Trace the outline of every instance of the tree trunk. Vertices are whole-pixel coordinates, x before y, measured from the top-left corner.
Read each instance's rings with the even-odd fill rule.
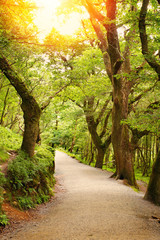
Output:
[[[31,99],[27,102],[22,102],[21,108],[22,108],[24,115],[23,114],[24,120],[24,132],[22,144],[21,149],[28,153],[28,154],[31,158],[34,154],[34,151],[35,145],[39,136],[39,121],[41,114],[40,108],[35,104],[35,100]]]
[[[108,164],[110,156],[110,147],[109,147],[106,152],[105,155],[105,164],[107,168]]]
[[[128,94],[124,92],[124,90],[121,86],[119,82],[118,83],[119,87],[114,86],[113,96],[114,102],[112,114],[112,143],[114,151],[114,154],[116,162],[116,179],[127,179],[129,184],[132,185],[136,185],[135,180],[133,164],[132,159],[132,153],[130,144],[129,139],[129,130],[127,125],[120,122],[123,120],[127,119],[128,111]]]
[[[143,0],[142,3],[139,19],[139,30],[141,42],[142,49],[142,53],[145,59],[151,67],[157,74],[158,75],[158,79],[160,82],[160,68],[159,59],[158,61],[152,52],[152,47],[151,49],[149,48],[147,32],[146,27],[146,17],[148,10],[149,4],[149,0]],[[147,190],[146,194],[145,195],[145,199],[149,200],[153,202],[158,205],[160,205],[160,150],[158,149],[156,160],[153,166],[152,172]]]
[[[104,156],[105,154],[105,150],[103,148],[99,148],[98,150],[97,148],[97,154],[95,167],[100,168],[102,169],[103,165]]]
[[[10,65],[4,56],[0,56],[0,68],[4,74],[8,79],[19,95],[21,97],[22,101],[21,107],[24,114],[24,125],[25,125],[24,129],[24,133],[23,140],[21,148],[23,150],[31,157],[34,155],[34,150],[35,146],[39,133],[39,121],[41,114],[41,110],[38,104],[34,98],[29,92],[25,84],[22,80],[21,78]]]
[[[96,131],[95,125],[93,123],[90,119],[92,118],[87,116],[86,117],[87,122],[88,126],[88,129],[91,135],[92,140],[96,148],[97,152],[96,158],[96,162],[95,167],[100,168],[102,168],[103,164],[104,155],[107,148],[104,148],[104,147],[101,140]]]
[[[110,141],[109,142],[110,137],[110,135],[108,140],[107,138],[106,144],[103,143],[101,138],[98,134],[97,129],[97,124],[96,124],[93,116],[91,112],[92,111],[89,111],[85,110],[84,113],[85,111],[87,126],[88,124],[88,129],[91,135],[92,140],[95,146],[98,153],[97,154],[96,159],[96,163],[95,167],[102,168],[103,164],[104,156],[107,149],[109,147]]]
[[[159,151],[156,158],[155,162],[153,166],[152,172],[149,183],[147,190],[147,191],[144,198],[147,200],[148,200],[158,205],[160,205],[160,151]]]
[[[108,49],[111,61],[112,76],[113,94],[113,99],[112,122],[112,141],[114,152],[116,163],[116,179],[126,179],[130,185],[136,185],[134,170],[132,159],[131,148],[129,138],[129,130],[127,125],[122,123],[122,120],[126,120],[128,115],[128,98],[130,91],[131,86],[129,81],[127,81],[124,77],[120,77],[120,78],[116,76],[117,73],[121,73],[122,69],[121,67],[123,62],[120,52],[119,42],[116,24],[115,25],[116,15],[116,0],[109,0],[106,2],[107,16],[111,23],[106,26],[108,43]],[[130,73],[130,68],[126,70]]]
[[[89,164],[90,166],[91,164],[94,160],[95,148],[95,147],[92,142],[92,138],[90,144],[90,155],[88,160]]]

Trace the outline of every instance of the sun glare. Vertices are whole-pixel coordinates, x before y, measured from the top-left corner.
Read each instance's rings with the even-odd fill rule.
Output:
[[[80,27],[81,21],[81,15],[77,13],[68,14],[70,15],[67,18],[67,20],[64,20],[64,16],[57,16],[56,13],[57,6],[58,8],[61,0],[32,0],[36,3],[37,7],[39,7],[36,14],[34,22],[38,28],[39,32],[39,37],[40,41],[44,41],[43,40],[47,34],[49,34],[53,27],[62,34],[65,35],[67,34],[70,35],[74,34],[79,27]]]
[[[63,16],[62,19],[60,17],[59,20],[56,24],[56,29],[59,30],[60,33],[64,35],[73,35],[80,26],[81,24],[81,15],[76,13],[71,13],[73,14],[68,15],[68,18],[64,23]]]

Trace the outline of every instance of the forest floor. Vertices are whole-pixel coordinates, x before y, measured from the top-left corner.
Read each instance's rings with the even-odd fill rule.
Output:
[[[5,240],[11,239],[14,240],[98,240],[160,240],[160,225],[159,221],[160,217],[160,207],[156,206],[149,202],[143,200],[143,192],[136,192],[131,188],[123,184],[123,181],[116,181],[110,178],[111,173],[85,165],[81,164],[77,161],[66,154],[58,151],[56,153],[56,174],[57,183],[55,187],[55,196],[50,202],[39,207],[35,210],[27,211],[23,213],[10,208],[6,203],[4,208],[8,209],[8,213],[12,219],[11,227],[6,227],[0,237],[0,239]],[[142,191],[146,187],[142,184],[141,184]],[[15,216],[20,220],[16,221]]]

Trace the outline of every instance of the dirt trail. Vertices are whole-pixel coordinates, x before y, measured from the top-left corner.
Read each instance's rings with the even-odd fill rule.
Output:
[[[79,163],[65,154],[66,153],[56,152],[56,175],[58,179],[60,179],[62,185],[61,188],[65,188],[65,192],[57,194],[57,199],[52,203],[48,204],[45,213],[41,213],[38,219],[35,219],[27,223],[13,232],[2,237],[2,240],[6,240],[10,239],[17,240],[123,240],[160,240],[160,225],[157,219],[153,219],[152,216],[160,217],[160,208],[144,200],[143,199],[143,193],[137,193],[130,188],[114,180],[109,178],[110,174],[105,171],[87,166]]]

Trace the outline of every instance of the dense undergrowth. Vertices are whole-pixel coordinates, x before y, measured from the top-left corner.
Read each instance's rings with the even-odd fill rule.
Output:
[[[55,183],[54,175],[54,149],[46,145],[37,145],[36,147],[35,154],[33,158],[29,158],[24,152],[19,150],[21,142],[21,138],[19,135],[12,133],[12,131],[5,128],[0,127],[0,132],[3,137],[3,144],[0,139],[0,164],[3,164],[8,161],[10,152],[12,150],[16,151],[17,153],[14,159],[8,162],[8,168],[5,174],[0,171],[0,226],[7,224],[8,220],[2,208],[3,201],[8,202],[13,206],[18,208],[22,210],[32,208],[41,203],[48,201],[53,194],[53,187]]]
[[[11,150],[15,150],[15,151],[19,149],[21,144],[22,138],[22,136],[11,131],[10,129],[2,127],[1,125],[0,127],[0,137],[1,135],[0,140],[0,164],[1,164],[6,161],[9,157],[9,151]]]
[[[42,146],[37,149],[37,153],[35,155],[32,159],[28,157],[25,153],[20,151],[17,157],[10,163],[9,162],[7,177],[7,182],[5,186],[7,190],[7,193],[5,197],[7,201],[11,202],[14,206],[18,206],[21,209],[26,209],[30,208],[35,207],[36,204],[40,204],[49,200],[49,199],[52,194],[52,188],[54,184],[53,173],[54,173],[54,169],[53,156],[50,150],[43,146]]]

